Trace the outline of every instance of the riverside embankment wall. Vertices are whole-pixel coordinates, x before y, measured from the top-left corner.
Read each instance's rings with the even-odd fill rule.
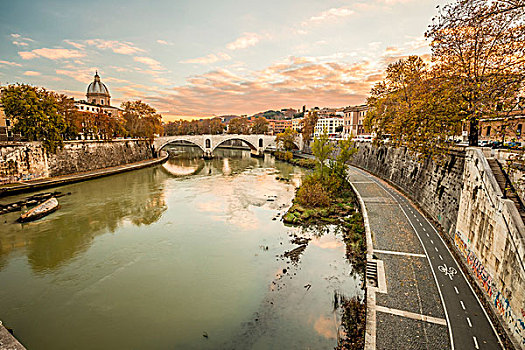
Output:
[[[152,150],[145,140],[116,140],[114,141],[73,141],[65,143],[63,149],[58,150],[56,154],[47,154],[39,142],[21,143],[0,143],[0,184],[6,184],[57,176],[89,171],[126,164],[140,161],[152,158]]]
[[[501,190],[483,152],[479,149],[453,150],[441,161],[419,160],[404,148],[395,148],[361,143],[352,163],[394,184],[403,191],[439,225],[463,264],[484,294],[486,300],[518,348],[525,349],[525,226],[514,203],[510,200],[504,198]]]

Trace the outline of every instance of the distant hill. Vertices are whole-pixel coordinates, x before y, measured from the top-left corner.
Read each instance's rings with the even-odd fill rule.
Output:
[[[267,111],[258,113],[253,115],[253,117],[263,117],[267,119],[272,119],[277,120],[284,119],[284,114],[281,112],[279,111],[269,110]]]

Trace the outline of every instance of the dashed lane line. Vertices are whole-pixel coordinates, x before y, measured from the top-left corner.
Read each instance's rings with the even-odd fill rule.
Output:
[[[465,306],[462,300],[460,300],[460,303],[463,310],[466,310]]]
[[[473,339],[475,346],[476,349],[479,349],[479,345],[478,344],[477,339],[474,335],[473,338]]]
[[[440,254],[439,256],[440,260],[443,260],[443,258]]]
[[[459,292],[456,286],[454,286],[454,291],[455,289],[456,294],[459,294]]]
[[[467,323],[468,323],[470,328],[472,328],[472,324],[470,318],[469,317],[465,318],[467,319]]]

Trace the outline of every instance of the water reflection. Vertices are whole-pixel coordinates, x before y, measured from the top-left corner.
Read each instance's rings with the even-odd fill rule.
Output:
[[[203,161],[198,150],[190,149],[189,155],[179,154],[164,165],[62,187],[57,190],[73,193],[60,199],[62,208],[44,219],[24,225],[13,224],[17,214],[7,215],[8,222],[0,224],[0,305],[2,319],[13,328],[27,348],[50,349],[207,349],[330,348],[335,346],[334,330],[341,319],[332,306],[334,291],[348,295],[362,295],[359,276],[352,277],[352,266],[344,257],[345,249],[337,232],[285,227],[278,219],[290,204],[303,170],[267,157],[263,159],[250,158],[250,151],[217,150],[215,159]],[[307,235],[311,239],[296,264],[282,255],[298,246],[296,238]],[[281,182],[277,177],[291,180]],[[210,336],[204,339],[203,330]]]
[[[19,213],[11,213],[3,216],[3,222],[0,226],[0,262],[4,261],[0,269],[5,265],[8,254],[17,249],[25,249],[29,263],[35,272],[40,272],[56,269],[82,252],[87,250],[96,236],[102,233],[113,232],[119,227],[127,222],[137,225],[149,225],[157,221],[167,209],[163,192],[163,182],[167,177],[158,169],[144,169],[130,173],[126,173],[66,186],[59,189],[63,193],[71,192],[71,195],[59,198],[61,209],[47,217],[33,222],[23,224],[15,223]],[[4,202],[16,201],[17,197],[7,197]]]

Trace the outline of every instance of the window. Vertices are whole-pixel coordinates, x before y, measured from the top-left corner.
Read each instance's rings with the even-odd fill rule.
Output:
[[[490,136],[491,128],[491,126],[487,126],[486,135],[487,137]]]
[[[6,125],[8,128],[11,124],[9,119],[6,119]]]
[[[82,106],[80,106],[80,109],[83,110],[85,108]]]
[[[103,106],[104,103],[104,100],[102,98],[100,102]]]

